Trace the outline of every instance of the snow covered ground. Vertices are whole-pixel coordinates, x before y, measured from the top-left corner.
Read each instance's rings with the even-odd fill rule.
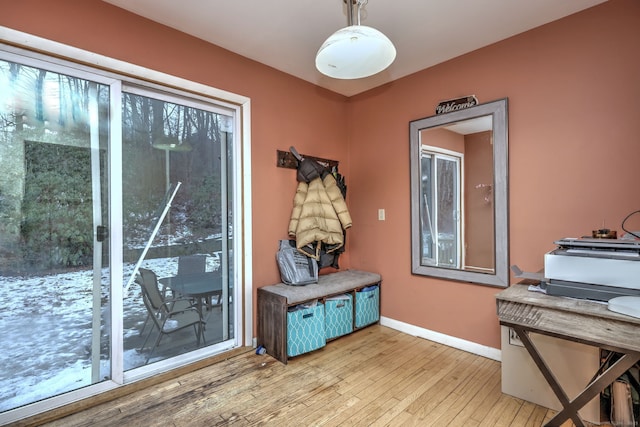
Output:
[[[92,271],[78,271],[38,277],[0,277],[0,341],[2,345],[0,353],[0,412],[15,408],[45,398],[91,384],[92,288]],[[140,323],[147,317],[138,285],[131,285],[124,296],[124,331],[125,347],[124,360],[125,370],[144,365],[146,354],[140,354],[134,349],[126,349],[127,338],[138,335]],[[152,269],[160,277],[174,275],[177,270],[177,258],[146,260],[141,267]],[[110,368],[107,360],[101,360],[101,378],[108,377]],[[106,309],[108,302],[108,287],[103,285],[102,310]],[[210,258],[208,269],[219,268],[218,259]],[[125,268],[125,283],[129,278],[134,266],[129,264]],[[105,346],[101,352],[108,353]],[[103,277],[103,283],[108,282],[107,278]]]

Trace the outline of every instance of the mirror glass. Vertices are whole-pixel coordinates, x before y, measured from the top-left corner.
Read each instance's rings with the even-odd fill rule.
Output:
[[[508,257],[507,166],[508,162],[507,99],[495,101],[410,122],[412,273],[449,279],[502,287],[508,286]]]

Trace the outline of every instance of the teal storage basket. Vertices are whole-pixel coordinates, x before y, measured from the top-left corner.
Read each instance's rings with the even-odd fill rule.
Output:
[[[349,293],[335,297],[329,298],[325,300],[325,334],[327,340],[341,336],[353,332],[353,297]]]
[[[324,327],[325,327],[325,307],[321,302],[314,306],[306,308],[299,308],[287,313],[288,326],[287,337],[287,356],[292,357],[315,350],[324,346],[326,342]]]
[[[379,318],[379,285],[366,287],[356,292],[356,299],[355,308],[356,315],[355,325],[357,328],[378,322]]]

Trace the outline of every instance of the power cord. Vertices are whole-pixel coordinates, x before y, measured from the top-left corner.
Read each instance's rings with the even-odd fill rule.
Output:
[[[621,226],[622,230],[630,234],[639,239],[640,239],[640,236],[628,230],[624,227],[625,222],[633,215],[637,213],[640,213],[640,210],[636,210],[627,215],[622,222]]]

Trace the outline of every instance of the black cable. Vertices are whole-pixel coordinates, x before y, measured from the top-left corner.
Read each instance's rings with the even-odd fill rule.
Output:
[[[640,212],[640,210],[636,210],[627,215],[622,222],[621,226],[622,230],[630,234],[639,239],[640,239],[640,236],[626,229],[625,229],[624,225],[628,218],[635,214]]]

